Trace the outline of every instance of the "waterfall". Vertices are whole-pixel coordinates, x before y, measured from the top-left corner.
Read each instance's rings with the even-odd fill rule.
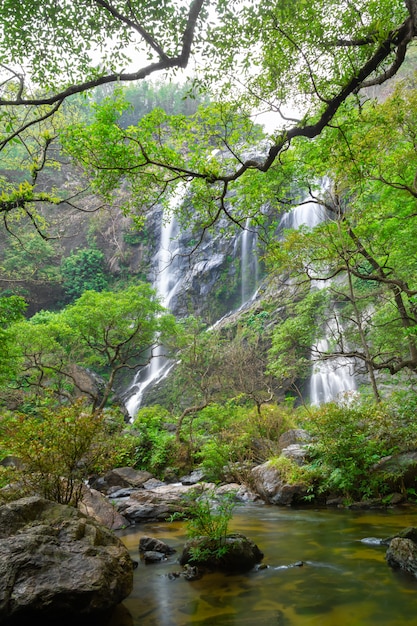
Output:
[[[315,406],[336,400],[342,395],[348,392],[356,390],[356,382],[352,372],[352,363],[341,357],[314,361],[309,384],[310,403]],[[280,224],[280,230],[291,228],[297,229],[304,225],[310,228],[314,228],[326,219],[326,210],[311,199],[307,198],[303,203],[283,215]],[[336,329],[340,330],[341,324],[337,317],[337,312],[333,311],[335,319],[328,322],[326,336],[321,338],[316,345],[312,347],[311,354],[312,361],[315,355],[319,356],[328,353],[330,349],[329,338],[336,333]],[[324,281],[314,282],[313,287],[321,289],[326,286]]]
[[[318,225],[326,219],[326,212],[324,208],[312,199],[307,198],[306,200],[296,207],[294,207],[291,211],[284,213],[281,219],[279,227],[280,230],[292,228],[297,229],[304,225],[310,228],[313,228]]]
[[[170,302],[176,291],[178,283],[177,278],[176,256],[179,250],[176,240],[178,232],[178,225],[172,209],[180,204],[184,198],[187,188],[185,184],[176,188],[175,194],[171,197],[167,213],[162,215],[159,248],[155,260],[156,274],[153,284],[162,305],[169,310]],[[163,379],[175,364],[164,356],[164,349],[162,344],[153,349],[149,364],[141,368],[135,376],[133,381],[126,394],[128,398],[125,403],[129,415],[133,418],[136,414],[141,404],[145,390],[154,383]]]
[[[251,230],[250,218],[246,218],[245,228],[244,228],[241,235],[241,305],[243,305],[253,296],[259,281],[259,268],[257,250],[258,237],[256,231]]]
[[[351,363],[346,359],[342,357],[335,358],[322,361],[315,361],[310,379],[309,388],[310,404],[317,406],[336,400],[345,394],[356,390],[356,386],[355,379],[351,371]],[[322,337],[313,349],[318,354],[328,353],[330,345],[327,337]],[[333,321],[332,327],[340,326],[340,322]]]

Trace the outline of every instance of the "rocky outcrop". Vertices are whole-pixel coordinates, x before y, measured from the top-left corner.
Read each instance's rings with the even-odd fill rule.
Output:
[[[267,503],[281,505],[290,505],[300,500],[303,496],[307,495],[306,485],[302,483],[288,483],[279,470],[275,466],[268,461],[252,469],[252,478],[255,490]]]
[[[214,497],[232,493],[238,502],[245,502],[257,500],[257,496],[245,487],[235,484],[224,485],[219,487],[211,483],[200,483],[196,485],[171,484],[158,486],[153,489],[125,489],[114,492],[109,496],[117,510],[130,524],[152,521],[163,521],[168,519],[173,513],[185,511],[189,504],[189,500],[191,493],[197,497],[199,492],[210,491]]]
[[[217,486],[211,483],[201,482],[195,482],[203,475],[198,472],[183,477],[182,482],[172,483],[164,483],[156,479],[148,472],[135,470],[129,467],[114,469],[103,477],[95,478],[91,481],[90,495],[83,497],[86,512],[98,519],[113,529],[132,524],[151,521],[166,521],[173,513],[185,511],[191,493],[203,492],[208,490],[219,496],[232,493],[238,502],[246,502],[258,500],[259,496],[243,485],[233,483]],[[102,508],[102,500],[97,496],[96,489],[101,492],[103,496],[111,506],[112,511]],[[98,508],[94,511],[94,502],[97,502]],[[102,511],[107,513],[105,517],[100,517]],[[112,512],[116,515],[113,521]]]
[[[290,429],[282,434],[279,438],[278,443],[280,449],[282,450],[292,445],[305,445],[311,442],[311,435],[306,431],[302,429]]]
[[[206,485],[192,486],[178,485],[163,485],[150,490],[144,488],[138,489],[124,490],[112,493],[111,498],[119,513],[125,517],[131,524],[150,521],[163,521],[168,519],[173,513],[185,511],[187,504],[186,500],[189,493],[194,489],[203,489]]]
[[[146,471],[142,471],[136,470],[130,467],[123,467],[119,468],[116,468],[108,472],[103,476],[90,481],[90,486],[95,489],[103,493],[107,494],[111,492],[111,488],[117,487],[119,489],[122,487],[134,487],[138,488],[143,487],[147,481],[153,478],[152,474]]]
[[[181,565],[192,565],[200,569],[218,570],[226,572],[246,572],[262,561],[264,555],[255,543],[243,535],[236,533],[219,540],[210,539],[206,537],[200,537],[189,540],[185,545],[179,560]]]
[[[133,581],[133,564],[126,547],[111,531],[71,507],[54,503],[34,495],[0,506],[0,623],[4,626],[34,623],[38,620],[44,625],[55,624],[105,624],[105,619],[120,602],[131,593]]]
[[[99,523],[112,530],[118,530],[128,526],[128,521],[117,510],[110,500],[97,490],[84,487],[82,494],[82,499],[78,504],[78,509],[84,514],[95,519]]]

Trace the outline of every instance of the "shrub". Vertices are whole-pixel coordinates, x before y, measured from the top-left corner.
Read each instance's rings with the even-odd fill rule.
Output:
[[[206,540],[203,545],[192,547],[190,549],[192,560],[196,561],[222,558],[227,552],[225,541],[228,535],[229,525],[234,510],[237,504],[234,494],[224,494],[220,497],[211,490],[201,492],[195,488],[188,496],[186,503],[186,513],[175,513],[170,520],[174,520],[183,517],[187,517],[187,537],[192,538],[202,538]]]
[[[43,411],[41,417],[13,416],[2,422],[2,431],[4,447],[8,454],[16,455],[23,467],[9,472],[8,479],[18,484],[19,496],[37,493],[48,499],[64,504],[76,505],[81,498],[84,480],[93,474],[102,473],[115,465],[118,453],[123,442],[119,440],[117,446],[107,430],[106,419],[103,414],[92,414],[86,411],[80,402],[69,407],[61,408],[58,412]]]
[[[398,444],[393,437],[396,426],[392,416],[385,406],[372,404],[363,405],[359,402],[353,405],[347,405],[331,403],[321,406],[312,412],[305,426],[313,435],[315,442],[309,446],[313,460],[310,469],[321,475],[321,490],[341,493],[348,499],[358,499],[377,496],[383,494],[385,489],[385,479],[380,475],[371,472],[372,467],[382,458],[398,450]]]
[[[167,429],[167,422],[170,417],[170,413],[164,408],[158,405],[142,408],[136,416],[132,426],[136,443],[134,455],[134,467],[138,469],[146,470],[156,475],[161,475],[166,467],[170,464],[176,453],[176,447],[175,434]]]
[[[296,462],[289,458],[282,456],[279,456],[269,459],[269,465],[275,468],[279,472],[282,479],[284,481],[288,484],[305,483],[310,482],[309,473],[304,467],[299,466]]]

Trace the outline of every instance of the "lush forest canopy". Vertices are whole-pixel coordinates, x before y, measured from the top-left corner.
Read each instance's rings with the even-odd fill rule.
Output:
[[[416,438],[411,421],[417,365],[417,267],[416,263],[417,119],[415,40],[417,33],[417,0],[274,0],[198,0],[188,1],[97,0],[3,0],[0,9],[0,187],[1,240],[0,357],[1,402],[7,415],[4,431],[10,453],[21,422],[8,412],[50,420],[50,407],[66,407],[83,395],[94,415],[111,404],[114,388],[123,374],[146,364],[160,344],[179,361],[164,407],[143,412],[140,435],[120,457],[158,472],[174,460],[188,466],[202,462],[218,477],[227,459],[255,456],[251,440],[268,439],[267,454],[274,454],[274,442],[285,427],[301,423],[320,435],[324,447],[317,446],[318,467],[326,486],[354,491],[373,463],[387,454],[413,446]],[[124,220],[130,220],[126,241],[149,248],[146,220],[155,205],[173,209],[170,199],[186,184],[190,200],[175,207],[180,224],[194,232],[193,250],[197,250],[207,232],[225,229],[224,220],[238,230],[249,222],[260,238],[269,287],[259,308],[241,316],[235,328],[204,332],[205,324],[191,315],[178,323],[163,307],[144,276],[119,270],[117,279],[98,244],[103,210],[107,211],[113,231]],[[311,359],[328,360],[338,356],[351,359],[359,376],[373,392],[374,407],[316,409],[309,409],[307,420],[271,403],[294,401],[294,394],[311,369]],[[321,206],[327,218],[315,228],[301,227],[278,237],[277,227],[283,212],[307,200]],[[25,312],[25,292],[16,288],[29,282],[59,291],[52,311]],[[78,250],[69,250],[69,230],[77,211],[93,219]],[[346,440],[355,449],[360,420],[363,446],[355,464],[343,464]],[[408,400],[390,398],[389,378],[397,382]],[[163,431],[168,411],[177,424],[175,439]],[[326,352],[318,346],[318,329],[331,337]],[[102,378],[95,385],[82,374],[91,369]],[[328,450],[345,470],[335,474]],[[70,421],[84,410],[76,403]],[[371,438],[379,423],[378,445]]]
[[[180,180],[194,180],[195,194],[204,198],[203,227],[216,220],[225,207],[225,196],[235,181],[242,179],[242,185],[258,184],[258,174],[281,175],[280,157],[298,137],[314,138],[321,133],[347,99],[355,99],[362,88],[383,84],[398,71],[415,36],[417,7],[414,0],[345,2],[322,0],[311,2],[204,2],[109,2],[101,0],[72,2],[17,3],[11,0],[2,3],[0,17],[4,27],[0,48],[2,68],[2,136],[0,144],[6,159],[13,156],[16,146],[23,146],[27,162],[27,176],[20,187],[5,190],[0,208],[5,219],[16,207],[27,211],[35,221],[32,204],[46,199],[59,204],[59,195],[46,197],[36,188],[37,173],[48,163],[56,140],[64,133],[67,151],[82,161],[99,185],[111,190],[123,176],[133,175],[137,191],[148,195],[150,203],[171,190]],[[198,62],[194,81],[209,90],[216,104],[191,119],[155,112],[127,133],[115,127],[118,107],[99,109],[90,129],[79,123],[70,124],[75,94],[90,96],[94,87],[138,81],[161,71],[177,70]],[[259,142],[258,130],[251,116],[255,108],[276,113],[275,128],[267,140],[265,156],[247,157],[244,150]],[[241,212],[237,209],[233,219],[242,220]],[[223,158],[212,155],[217,148]]]

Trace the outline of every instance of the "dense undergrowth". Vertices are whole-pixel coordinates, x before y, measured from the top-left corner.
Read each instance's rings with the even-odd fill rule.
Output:
[[[161,479],[171,479],[195,469],[202,469],[206,480],[214,482],[237,481],[251,485],[251,470],[255,465],[269,461],[279,472],[286,483],[303,483],[306,488],[305,502],[324,502],[329,495],[342,497],[348,502],[380,497],[388,504],[392,493],[400,492],[410,500],[415,499],[417,489],[412,470],[413,460],[402,463],[400,455],[417,449],[416,398],[414,394],[404,392],[394,394],[386,402],[372,403],[367,399],[357,399],[315,407],[292,407],[265,404],[260,413],[253,408],[235,401],[213,404],[183,419],[178,430],[179,418],[160,406],[142,408],[132,423],[126,424],[122,416],[114,411],[106,411],[92,415],[81,402],[56,410],[41,409],[36,415],[5,413],[0,422],[0,434],[3,444],[1,455],[2,459],[12,456],[20,460],[17,465],[1,466],[1,486],[16,485],[2,490],[1,497],[7,499],[36,492],[60,502],[76,504],[81,495],[81,484],[88,478],[118,466],[128,466],[149,471]],[[310,434],[306,463],[301,466],[281,455],[280,436],[291,428],[302,428]]]

